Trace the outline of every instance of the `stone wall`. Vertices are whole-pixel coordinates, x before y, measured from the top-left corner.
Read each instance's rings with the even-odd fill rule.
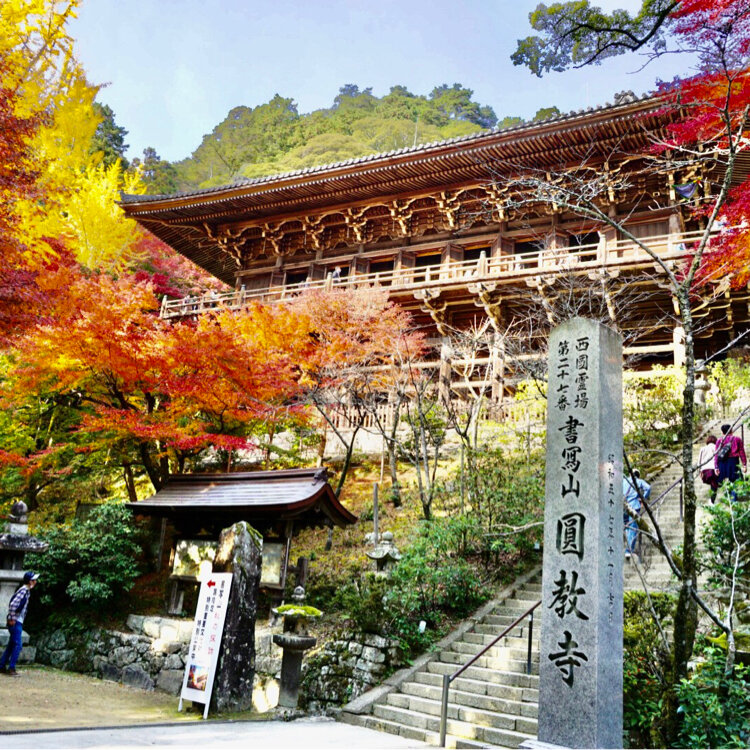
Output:
[[[36,661],[58,668],[91,674],[132,687],[149,690],[158,689],[178,696],[182,685],[186,657],[193,626],[192,620],[130,615],[127,619],[128,632],[95,629],[85,634],[67,634],[60,629],[35,637]],[[254,708],[264,712],[276,705],[278,694],[278,677],[281,661],[281,650],[272,644],[270,628],[256,628],[256,672],[253,693]]]
[[[303,662],[303,678],[300,693],[300,707],[311,713],[324,713],[331,709],[347,703],[383,681],[386,676],[401,666],[397,641],[373,634],[365,634],[348,631],[340,633],[321,647],[307,654]]]
[[[191,620],[132,615],[127,618],[128,631],[93,630],[84,635],[71,635],[59,630],[38,635],[35,639],[37,662],[63,669],[91,674],[132,687],[149,690],[157,689],[178,696],[181,688],[187,652],[193,624]],[[339,633],[304,657],[299,706],[310,713],[324,713],[355,698],[381,682],[390,673],[401,666],[396,642],[381,636],[347,631]],[[256,629],[256,670],[253,692],[253,708],[261,712],[274,708],[278,702],[281,649],[272,643],[272,630],[259,625]]]

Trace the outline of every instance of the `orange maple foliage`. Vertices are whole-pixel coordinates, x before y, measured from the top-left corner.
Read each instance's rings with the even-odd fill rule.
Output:
[[[46,282],[65,288],[66,293],[58,297],[47,321],[36,326],[19,342],[10,379],[12,398],[19,399],[41,392],[68,398],[75,395],[83,413],[79,429],[88,434],[92,448],[136,444],[143,465],[156,489],[161,485],[169,468],[165,459],[172,456],[174,465],[182,465],[186,457],[209,447],[230,449],[251,447],[253,429],[267,422],[300,419],[305,415],[296,400],[300,392],[299,365],[310,354],[312,341],[307,334],[307,318],[283,308],[256,305],[240,313],[219,312],[193,321],[170,323],[157,317],[158,302],[151,285],[126,275],[116,279],[106,274],[85,273],[75,265],[62,266],[45,276]]]
[[[412,317],[388,298],[387,290],[378,288],[357,289],[310,290],[291,303],[290,311],[303,311],[309,318],[310,331],[315,341],[315,349],[304,365],[304,381],[309,390],[325,390],[344,389],[349,399],[364,398],[364,391],[373,392],[386,389],[394,376],[393,367],[404,360],[419,356],[424,346],[422,334],[414,330]]]

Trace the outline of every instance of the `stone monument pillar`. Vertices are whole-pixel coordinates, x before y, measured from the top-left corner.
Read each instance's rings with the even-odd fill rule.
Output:
[[[226,710],[239,711],[252,708],[253,686],[255,671],[255,626],[262,559],[262,536],[245,522],[241,521],[222,531],[213,565],[214,572],[231,572],[233,576],[222,641],[212,697],[212,707],[220,711]]]
[[[549,342],[549,378],[547,408],[546,488],[540,660],[539,742],[574,748],[622,748],[623,588],[622,437],[622,345],[620,335],[595,321],[574,318],[554,329]]]

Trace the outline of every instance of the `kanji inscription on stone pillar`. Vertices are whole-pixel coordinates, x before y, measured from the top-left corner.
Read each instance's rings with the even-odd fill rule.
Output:
[[[550,337],[547,412],[546,484],[540,668],[540,696],[538,741],[573,748],[622,748],[623,533],[621,485],[622,459],[622,344],[619,334],[596,322],[576,317],[557,327]]]

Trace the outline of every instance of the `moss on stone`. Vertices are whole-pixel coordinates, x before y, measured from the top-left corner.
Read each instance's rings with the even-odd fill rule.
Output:
[[[273,610],[275,614],[286,616],[298,617],[302,616],[311,617],[318,617],[322,615],[322,612],[318,609],[314,607],[306,605],[286,604],[278,607]]]

